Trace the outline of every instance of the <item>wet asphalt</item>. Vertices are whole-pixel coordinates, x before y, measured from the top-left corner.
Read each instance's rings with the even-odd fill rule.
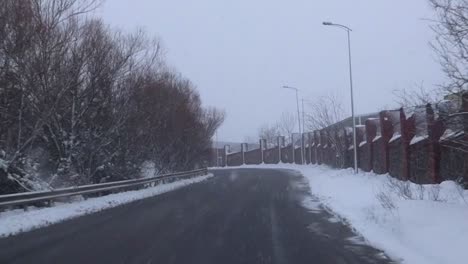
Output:
[[[227,170],[213,170],[214,178],[157,196],[70,220],[44,228],[0,240],[0,263],[149,263],[185,264],[190,263],[210,264],[273,263],[341,264],[392,263],[383,252],[370,246],[347,225],[324,209],[318,200],[310,195],[307,181],[300,175],[292,171],[267,169],[231,169]]]

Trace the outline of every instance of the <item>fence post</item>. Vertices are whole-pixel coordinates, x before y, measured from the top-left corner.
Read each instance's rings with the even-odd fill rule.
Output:
[[[374,156],[374,140],[376,136],[377,130],[376,124],[372,122],[372,120],[367,119],[365,122],[365,136],[366,136],[365,140],[367,143],[369,151],[368,152],[369,158],[367,166],[368,166],[368,171],[369,171],[373,170]]]
[[[292,161],[289,163],[293,163],[294,165],[295,161],[295,156],[294,141],[294,135],[292,132],[291,137],[291,143],[292,155],[291,153],[292,157]]]
[[[224,148],[224,166],[226,167],[230,166],[228,164],[228,154],[230,151],[230,145],[225,145]]]
[[[393,125],[389,118],[388,113],[388,111],[382,111],[378,114],[380,115],[380,120],[382,143],[382,152],[383,172],[381,173],[388,173],[389,171],[389,141],[393,134]]]
[[[242,160],[242,164],[245,165],[245,147],[246,143],[241,143],[241,152]]]
[[[410,156],[409,149],[409,144],[411,139],[410,136],[410,131],[409,122],[407,121],[405,113],[403,108],[400,108],[400,118],[401,136],[402,158],[402,169],[401,176],[403,180],[409,180],[410,176],[410,169],[409,164],[410,166],[409,160]]]
[[[442,133],[441,121],[436,121],[433,108],[432,108],[431,104],[426,104],[426,112],[428,135],[429,167],[428,174],[428,178],[434,183],[440,183],[440,177],[439,173],[440,169],[440,145],[439,140]]]
[[[260,139],[260,148],[261,158],[261,162],[260,162],[261,164],[264,163],[264,151],[266,147],[266,140],[264,139]]]
[[[278,155],[278,164],[281,163],[282,163],[282,158],[281,155],[282,157],[281,149],[284,141],[282,137],[283,136],[278,136],[277,139]]]
[[[335,165],[335,160],[333,146],[333,136],[331,131],[329,129],[326,130],[327,148],[327,157],[329,165],[334,167]]]
[[[305,151],[306,153],[305,148],[305,140],[304,142],[305,137],[305,133],[301,133],[301,165],[302,165],[306,164]]]
[[[464,141],[468,143],[468,96],[468,92],[466,92],[462,94],[462,105],[461,110],[465,113],[462,118],[463,122],[464,134]],[[464,181],[467,182],[468,180],[468,155],[466,152],[464,155]]]
[[[321,152],[322,144],[322,134],[321,130],[315,131],[316,133],[316,139],[318,143],[316,147],[316,154],[317,164],[321,165],[322,163],[322,150]]]
[[[343,168],[347,168],[349,163],[348,158],[348,147],[349,149],[347,133],[346,127],[344,127],[342,128],[343,134],[343,138],[340,138],[340,144],[342,144],[342,155],[344,155],[343,158]]]
[[[332,154],[331,141],[331,134],[329,129],[324,129],[325,132],[324,132],[326,147],[324,150],[325,155],[326,159],[326,164],[330,166],[333,166]]]
[[[339,132],[339,128],[334,127],[332,131],[333,133],[333,139],[332,144],[335,162],[336,167],[338,168],[342,168],[342,155],[340,152],[339,144],[340,142]]]
[[[357,159],[358,169],[362,169],[363,165],[363,159],[361,151],[360,143],[364,141],[365,139],[365,132],[366,134],[365,126],[359,125],[361,126],[356,127],[356,145]],[[353,160],[354,162],[354,158],[353,156]],[[361,121],[360,122],[361,124]]]
[[[309,160],[309,164],[312,164],[312,133],[310,132],[307,133],[308,137],[308,152]]]
[[[330,166],[334,166],[334,161],[332,145],[332,134],[330,130],[328,128],[326,131],[327,149],[327,157],[328,163]]]
[[[312,147],[311,148],[311,164],[316,164],[316,146],[317,144],[315,138],[315,131],[311,132]]]

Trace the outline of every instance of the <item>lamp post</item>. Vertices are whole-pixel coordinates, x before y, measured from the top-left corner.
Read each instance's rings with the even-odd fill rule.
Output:
[[[344,25],[332,23],[333,22],[323,22],[323,25],[328,26],[333,26],[341,28],[345,30],[346,30],[347,34],[348,46],[348,51],[349,73],[350,86],[351,100],[351,108],[353,123],[353,139],[354,161],[354,170],[356,174],[358,173],[357,154],[356,132],[356,123],[354,111],[354,100],[353,89],[352,70],[351,49],[350,37],[350,33],[352,30],[348,27]]]
[[[296,93],[296,100],[297,108],[298,120],[299,132],[301,135],[301,121],[300,117],[299,100],[298,93],[299,89],[294,87],[286,86],[282,86],[282,88],[294,90]],[[302,145],[301,147],[301,164],[303,164],[304,158]],[[294,142],[292,142],[293,151],[294,153]],[[302,142],[302,137],[301,140]]]
[[[305,113],[304,102],[314,103],[309,100],[304,98],[302,98],[302,119],[303,135],[304,137],[305,129]],[[309,133],[308,131],[307,138],[307,144],[309,148],[308,154],[307,154],[309,157],[309,162],[312,163],[311,160],[311,147],[309,135]],[[305,143],[303,143],[304,145],[305,147]],[[304,150],[305,152],[305,148],[304,146]],[[307,161],[306,159],[305,162]]]

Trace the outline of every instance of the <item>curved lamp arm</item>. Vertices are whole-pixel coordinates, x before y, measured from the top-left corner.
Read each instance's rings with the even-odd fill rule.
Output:
[[[352,31],[352,29],[346,26],[341,24],[337,24],[330,22],[324,22],[321,24],[328,26],[333,26],[340,27],[348,31]]]

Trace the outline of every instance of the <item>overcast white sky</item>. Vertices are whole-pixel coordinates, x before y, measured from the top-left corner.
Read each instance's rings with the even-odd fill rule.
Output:
[[[443,75],[428,42],[434,38],[426,18],[432,18],[433,14],[426,0],[329,0],[325,1],[293,0],[284,1],[272,0],[239,0],[231,1],[209,0],[107,0],[99,12],[109,24],[128,31],[141,27],[150,34],[159,36],[162,40],[168,62],[196,85],[201,95],[204,104],[225,109],[228,117],[219,131],[219,139],[227,141],[241,141],[247,136],[255,137],[261,124],[275,122],[284,111],[296,112],[295,96],[292,91],[281,89],[282,84],[301,88],[301,96],[311,99],[332,92],[341,96],[348,115],[350,115],[346,32],[337,28],[321,26],[322,20],[345,24],[352,28],[353,71],[357,113],[373,112],[395,105],[392,92],[396,89],[411,88],[423,82],[425,86],[433,86],[443,82]]]

